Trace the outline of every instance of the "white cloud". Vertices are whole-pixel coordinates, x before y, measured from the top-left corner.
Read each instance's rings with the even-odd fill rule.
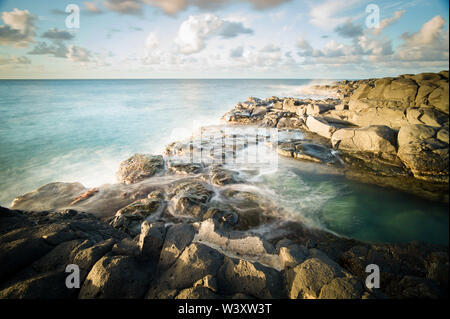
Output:
[[[155,32],[150,32],[146,39],[145,46],[148,50],[150,50],[155,49],[159,47],[159,40]]]
[[[339,16],[339,14],[350,8],[352,6],[362,1],[360,0],[348,0],[344,1],[330,0],[326,0],[320,4],[312,7],[309,14],[310,16],[310,23],[316,26],[326,29],[330,30],[343,23],[349,18],[347,17]]]
[[[68,47],[66,56],[70,61],[75,62],[89,62],[91,57],[91,53],[86,49],[81,47],[76,46],[72,44]]]
[[[67,48],[63,42],[60,41],[53,44],[54,45],[49,45],[45,42],[38,42],[35,46],[32,51],[28,52],[28,54],[35,55],[48,55],[46,54],[52,55],[55,57],[64,58],[68,57],[67,56],[68,49]]]
[[[243,55],[244,50],[243,46],[240,46],[236,48],[231,50],[230,53],[230,57],[233,58],[241,58]]]
[[[280,52],[281,50],[282,49],[278,46],[273,44],[269,44],[265,46],[259,51],[264,52]]]
[[[380,21],[379,26],[378,28],[374,28],[373,30],[373,34],[378,35],[380,35],[383,29],[394,23],[400,19],[406,11],[407,10],[398,10],[400,11],[395,11],[393,16],[391,18],[387,18]]]
[[[205,46],[205,41],[212,36],[220,36],[224,38],[232,38],[242,34],[248,34],[254,32],[250,29],[245,27],[242,22],[237,22],[219,18],[219,17],[213,14],[202,14],[204,15],[191,16],[180,25],[175,42],[180,52],[184,54],[192,54],[200,52]]]
[[[338,26],[333,30],[336,32],[341,36],[347,38],[353,38],[358,37],[363,35],[363,30],[361,25],[354,25],[351,21],[351,19],[347,19],[347,21],[343,24]]]
[[[59,30],[55,28],[51,28],[42,35],[43,38],[45,38],[53,40],[72,40],[75,36],[69,32],[64,30]]]
[[[102,2],[104,3],[103,4],[107,9],[123,14],[138,15],[142,14],[142,5],[140,1],[138,0],[106,0]]]
[[[0,45],[9,45],[17,47],[26,47],[30,43],[34,41],[35,31],[35,27],[34,23],[36,18],[30,14],[28,10],[20,10],[16,8],[13,11],[9,12],[4,11],[1,15],[2,20],[4,21],[5,25],[0,26]]]
[[[424,24],[418,32],[412,34],[404,33],[401,37],[405,42],[397,49],[397,57],[399,60],[410,61],[444,61],[449,59],[449,30],[444,31],[445,23],[445,19],[438,15],[437,15]]]
[[[26,64],[30,64],[31,62],[26,56],[16,57],[18,56],[14,56],[3,58],[5,57],[0,56],[0,65],[11,65]]]
[[[199,9],[204,9],[211,10],[235,3],[235,0],[141,0],[147,4],[161,9],[167,14],[172,15],[185,10],[189,7],[196,7]],[[278,6],[284,3],[292,1],[293,0],[244,0],[241,2],[246,2],[252,4],[255,9],[261,10]]]
[[[96,2],[84,2],[84,4],[87,10],[91,13],[95,14],[99,14],[103,12],[98,6]]]

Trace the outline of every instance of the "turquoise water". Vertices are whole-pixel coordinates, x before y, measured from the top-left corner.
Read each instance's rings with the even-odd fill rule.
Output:
[[[11,81],[0,81],[0,204],[7,207],[15,197],[52,181],[80,182],[88,188],[115,181],[115,175],[119,162],[136,152],[160,153],[168,142],[184,137],[196,126],[218,123],[218,119],[238,102],[252,96],[264,98],[272,95],[302,97],[298,90],[300,86],[308,84],[309,80],[61,80]],[[296,214],[340,234],[364,240],[398,242],[417,240],[448,244],[448,205],[430,202],[394,191],[347,181],[338,176],[305,173],[291,168],[287,169],[280,168],[280,172],[263,177],[268,188],[283,195],[279,197],[280,203],[289,208]]]
[[[295,95],[297,87],[310,82],[306,80],[44,80],[4,81],[0,82],[0,205],[9,205],[16,196],[52,181],[78,181],[89,187],[115,182],[114,174],[120,162],[136,152],[161,153],[164,145],[189,133],[194,126],[216,123],[221,116],[239,101],[245,100],[248,96]]]
[[[335,233],[349,237],[371,242],[382,242],[401,243],[415,240],[438,244],[448,245],[449,239],[449,224],[448,205],[427,200],[394,190],[347,180],[343,176],[326,174],[316,174],[292,168],[281,169],[275,174],[264,176],[264,184],[273,192],[274,196],[281,204],[292,212],[293,218],[299,217],[310,225],[331,230]]]

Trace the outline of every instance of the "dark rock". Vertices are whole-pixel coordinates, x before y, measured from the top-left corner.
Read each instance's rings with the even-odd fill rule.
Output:
[[[147,154],[134,154],[134,155],[120,164],[119,169],[117,173],[117,177],[119,182],[127,184],[133,184],[138,182],[144,179],[152,176],[164,168],[164,161],[162,156],[158,155],[155,156]]]

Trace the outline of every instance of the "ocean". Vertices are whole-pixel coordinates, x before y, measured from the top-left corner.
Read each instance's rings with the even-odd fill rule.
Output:
[[[160,154],[168,143],[188,136],[193,129],[203,125],[218,124],[220,117],[237,103],[251,96],[263,98],[271,96],[283,96],[304,97],[299,89],[309,84],[311,80],[207,80],[0,80],[0,205],[8,206],[15,197],[50,182],[79,182],[88,188],[116,182],[115,176],[119,163],[136,152]],[[317,225],[346,236],[369,241],[388,242],[402,242],[418,240],[434,243],[448,244],[448,204],[435,203],[396,191],[349,181],[337,176],[316,175],[290,166],[264,176],[263,183],[274,195],[281,205]],[[304,164],[297,162],[299,169]]]

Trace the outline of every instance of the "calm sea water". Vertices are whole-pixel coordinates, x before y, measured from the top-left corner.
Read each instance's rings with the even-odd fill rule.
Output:
[[[52,181],[72,182],[77,181],[88,187],[115,182],[115,172],[120,161],[137,152],[160,153],[168,142],[184,137],[196,126],[218,123],[218,119],[235,104],[251,96],[265,98],[273,95],[302,97],[299,92],[299,87],[309,84],[308,80],[39,80],[5,81],[0,82],[0,204],[7,207],[15,197]],[[265,178],[266,185],[280,196],[280,203],[330,229],[344,235],[365,240],[399,242],[414,240],[448,244],[448,205],[430,202],[397,192],[383,190],[379,188],[346,181],[337,177],[301,173],[293,169],[280,169],[280,171]],[[385,199],[380,201],[380,191]]]

